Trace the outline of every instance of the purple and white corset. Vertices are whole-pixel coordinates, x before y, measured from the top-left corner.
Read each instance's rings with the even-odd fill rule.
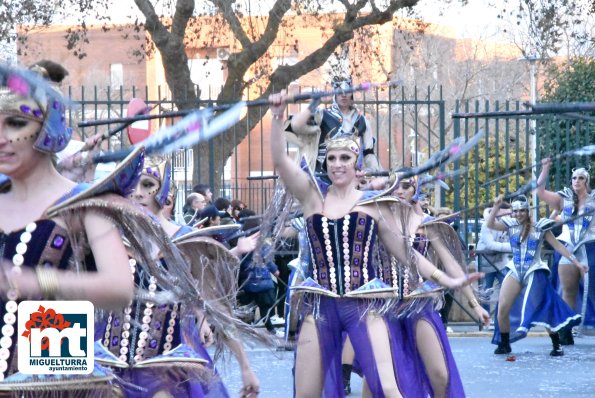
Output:
[[[26,228],[6,234],[0,230],[0,257],[10,262],[14,262],[16,257],[20,257],[18,263],[25,267],[41,266],[59,269],[71,269],[72,250],[67,231],[51,220],[43,219],[30,224]],[[16,306],[20,300],[8,300],[3,297],[0,301],[0,382],[18,371],[16,324],[17,311]],[[94,268],[90,261],[86,264]]]
[[[353,211],[338,219],[330,219],[321,214],[314,214],[306,220],[306,228],[312,259],[308,271],[309,277],[323,289],[330,291],[334,295],[343,296],[360,288],[374,279],[377,275],[373,259],[373,250],[377,235],[377,226],[375,220],[365,213]]]
[[[139,365],[147,360],[170,352],[181,343],[179,317],[179,304],[157,304],[150,301],[134,301],[121,311],[109,313],[102,338],[103,347],[111,352],[120,362],[121,366],[125,363],[131,367]],[[137,271],[135,259],[130,259],[131,277],[135,280],[135,285],[152,293],[157,292],[156,278],[148,275],[143,271]]]

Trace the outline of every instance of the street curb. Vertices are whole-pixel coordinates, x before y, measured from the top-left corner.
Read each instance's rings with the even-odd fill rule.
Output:
[[[464,332],[460,332],[454,331],[456,332],[447,333],[447,337],[489,337],[493,336],[493,331],[486,331]],[[529,332],[526,337],[547,337],[549,336],[547,332]]]

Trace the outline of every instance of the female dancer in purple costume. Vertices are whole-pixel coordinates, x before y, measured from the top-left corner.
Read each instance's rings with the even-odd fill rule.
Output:
[[[92,209],[83,213],[82,220],[92,261],[87,262],[88,268],[73,272],[73,250],[71,246],[70,231],[61,217],[48,218],[47,209],[74,190],[76,184],[60,175],[53,166],[52,155],[63,149],[71,138],[64,119],[64,102],[61,95],[39,77],[23,70],[0,66],[0,172],[9,178],[0,192],[0,248],[1,257],[0,282],[2,332],[0,355],[0,380],[4,380],[16,372],[16,363],[12,361],[16,346],[14,323],[17,300],[29,298],[57,298],[67,300],[89,300],[100,308],[117,308],[125,305],[132,298],[133,284],[129,278],[113,278],[128,270],[127,253],[117,228],[108,220]]]
[[[555,210],[559,212],[562,220],[566,222],[570,231],[570,243],[568,248],[582,265],[595,266],[595,213],[595,192],[590,189],[590,175],[588,170],[584,168],[575,169],[572,174],[572,185],[557,192],[546,190],[546,183],[551,163],[550,158],[544,158],[542,162],[542,170],[538,179],[537,193],[540,199],[544,201]],[[561,257],[557,270],[562,290],[562,298],[573,309],[581,314],[583,325],[595,326],[595,273],[591,272],[586,273],[588,280],[581,286],[581,270],[573,265],[573,261]],[[562,346],[575,344],[570,330],[566,329],[560,333]],[[584,290],[582,295],[577,299],[580,289]]]
[[[323,242],[326,254],[318,249],[313,249],[315,255],[324,259],[315,259],[311,264],[310,281],[314,283],[317,298],[314,308],[318,316],[306,315],[301,326],[296,355],[295,374],[295,394],[299,397],[342,396],[341,360],[342,332],[346,331],[349,335],[373,395],[377,397],[398,397],[408,393],[400,390],[395,378],[388,331],[383,317],[365,309],[371,304],[365,299],[341,297],[365,284],[367,278],[374,280],[375,274],[373,266],[367,267],[367,252],[362,264],[349,259],[357,256],[358,240],[364,238],[364,245],[372,241],[377,232],[390,252],[403,262],[409,264],[408,249],[400,223],[385,203],[358,204],[363,194],[355,188],[357,183],[355,165],[360,145],[352,139],[340,139],[327,145],[326,163],[331,184],[325,198],[321,197],[317,189],[306,174],[285,154],[286,143],[282,131],[286,95],[282,93],[269,96],[273,116],[271,144],[271,151],[274,164],[287,189],[301,202],[308,225],[308,233],[311,247]],[[422,274],[428,278],[432,276],[448,287],[460,287],[481,276],[479,274],[455,279],[449,277],[435,267],[419,254],[412,253]],[[328,237],[331,223],[337,230],[339,223],[344,232],[343,250]],[[356,219],[355,225],[364,229],[356,233],[348,221],[352,217]],[[343,259],[338,267],[334,266],[333,253]],[[330,377],[337,382],[333,383],[324,382]],[[355,270],[361,265],[361,272]],[[353,252],[348,251],[351,245]]]
[[[119,371],[119,376],[146,391],[126,389],[126,397],[227,397],[228,393],[218,376],[207,377],[205,382],[193,381],[183,382],[187,378],[193,379],[190,374],[180,377],[181,372],[163,372],[163,368],[141,368],[143,360],[157,361],[159,356],[165,357],[171,370],[176,368],[175,357],[167,358],[168,354],[183,346],[186,351],[186,356],[180,364],[188,364],[188,356],[195,358],[198,365],[202,361],[203,366],[207,366],[213,371],[214,365],[205,347],[213,343],[213,333],[203,313],[188,317],[180,313],[183,309],[176,304],[167,308],[152,306],[152,312],[148,318],[146,310],[139,315],[135,322],[130,322],[130,329],[121,329],[121,321],[126,313],[134,313],[135,302],[120,314],[111,314],[103,341],[104,346],[121,359],[130,364],[129,370]],[[174,239],[195,231],[194,228],[179,225],[167,219],[163,212],[170,188],[170,178],[171,170],[167,162],[152,159],[148,159],[149,166],[143,169],[138,185],[130,197],[157,218],[168,236]],[[241,343],[236,340],[226,342],[239,360],[243,382],[242,397],[256,397],[259,390],[259,382],[252,370]],[[240,239],[234,251],[239,254],[252,250],[256,244],[256,237]],[[142,277],[137,273],[134,279],[142,288],[151,290],[150,284],[153,278]],[[139,333],[142,327],[146,328],[146,337],[141,333],[136,340],[129,337]],[[127,347],[128,355],[121,356],[120,345]],[[165,343],[152,344],[161,341],[167,328]],[[114,336],[121,344],[112,347]],[[178,316],[172,316],[173,312],[178,312]],[[165,319],[169,319],[166,327]],[[124,346],[121,341],[127,341]],[[114,321],[120,319],[116,325]]]
[[[429,380],[429,387],[425,378],[426,388],[431,387],[430,393],[432,397],[459,397],[464,396],[464,390],[462,384],[439,313],[433,307],[433,300],[429,297],[423,311],[413,313],[406,318],[395,321],[401,323],[404,332],[416,342],[417,351],[421,358],[424,367],[425,375]],[[414,248],[426,256],[430,248],[435,252],[446,274],[453,277],[460,277],[464,275],[463,268],[443,242],[447,237],[439,233],[431,224],[419,228],[414,241]],[[402,201],[412,205],[417,217],[425,218],[424,223],[432,220],[423,213],[418,201],[414,200],[416,189],[416,182],[413,178],[399,182],[393,194]],[[466,286],[461,289],[468,302],[470,307],[475,313],[478,319],[486,325],[489,325],[489,314],[479,304],[470,286]],[[450,228],[450,236],[456,239],[455,245],[459,244],[455,231],[446,224],[440,223],[443,228]]]

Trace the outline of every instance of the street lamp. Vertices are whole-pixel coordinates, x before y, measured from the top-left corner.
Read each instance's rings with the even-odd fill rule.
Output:
[[[540,59],[535,52],[532,52],[524,58],[530,63],[530,101],[533,106],[537,100],[537,63]],[[536,171],[538,166],[536,156],[536,119],[531,117],[529,121],[530,133],[529,142],[530,156],[530,160],[534,166],[532,168],[532,180],[536,182]],[[533,200],[533,220],[539,220],[539,209],[537,205],[537,193],[535,189],[532,194]]]

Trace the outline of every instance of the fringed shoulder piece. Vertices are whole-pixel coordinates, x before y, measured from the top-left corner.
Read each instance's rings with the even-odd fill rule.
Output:
[[[393,173],[392,179],[388,185],[384,190],[376,190],[364,191],[362,196],[356,205],[363,205],[371,203],[378,201],[399,202],[397,198],[391,195],[398,183],[398,179]]]
[[[87,244],[83,220],[87,212],[96,212],[117,226],[124,241],[128,242],[129,253],[148,274],[155,276],[160,287],[166,292],[154,301],[175,302],[196,302],[195,306],[202,307],[200,294],[192,280],[189,268],[184,258],[171,241],[157,219],[150,215],[141,207],[118,195],[112,194],[105,194],[97,197],[79,200],[66,206],[60,206],[53,211],[53,216],[61,218],[66,222],[73,248],[75,262],[80,265],[84,260],[84,256],[81,250]],[[138,291],[137,295],[138,299],[142,300],[144,292]]]
[[[123,196],[127,196],[136,185],[141,175],[144,159],[144,147],[138,147],[121,162],[116,167],[110,174],[93,184],[80,184],[68,195],[64,197],[55,205],[48,209],[47,213],[49,217],[52,217],[62,209],[83,200],[107,193],[114,193]]]
[[[429,250],[434,253],[429,257],[430,261],[437,265],[441,262],[432,248],[432,243],[436,240],[438,240],[445,245],[449,252],[460,266],[466,271],[466,267],[464,267],[465,261],[465,254],[462,247],[461,241],[457,233],[450,225],[443,222],[428,222],[421,227],[425,230],[429,240],[430,245]]]
[[[190,271],[198,286],[204,306],[203,310],[209,322],[214,328],[216,335],[215,341],[216,347],[215,358],[223,352],[224,344],[231,339],[240,337],[267,343],[271,342],[266,336],[259,333],[249,325],[233,316],[238,290],[239,259],[230,252],[225,246],[211,238],[197,235],[193,233],[180,237],[174,241],[177,247],[183,254],[190,266]]]

